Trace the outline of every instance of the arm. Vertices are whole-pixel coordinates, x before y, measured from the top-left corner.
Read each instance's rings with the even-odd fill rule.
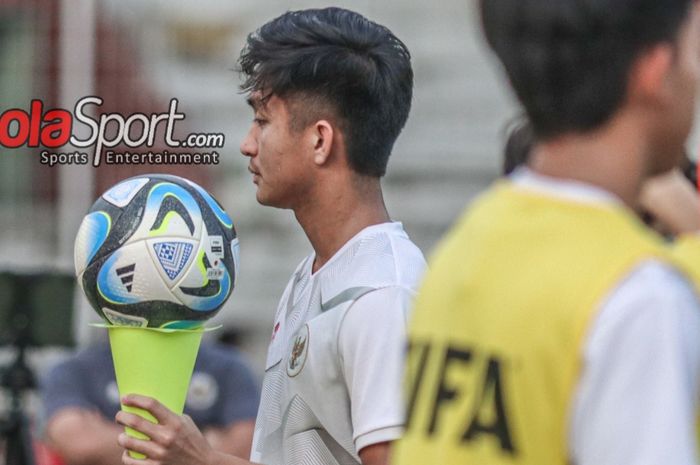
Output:
[[[104,419],[99,413],[76,407],[69,407],[59,411],[52,416],[46,428],[47,443],[58,453],[68,465],[119,465],[122,451],[117,441],[118,436],[122,430],[119,426]]]
[[[583,368],[573,401],[569,430],[572,463],[583,465],[641,465],[660,464],[695,465],[696,432],[695,427],[696,404],[700,366],[700,304],[687,282],[670,268],[657,262],[649,261],[638,267],[605,301],[589,332],[583,351]]]
[[[381,442],[365,447],[358,452],[362,463],[362,465],[388,465],[389,461],[391,442]]]
[[[52,368],[45,378],[41,377],[40,390],[42,398],[42,414],[46,420],[44,434],[47,444],[62,457],[68,465],[116,465],[120,463],[121,449],[116,441],[121,429],[101,414],[93,401],[88,384],[88,374],[83,363],[83,354],[77,354]]]
[[[391,441],[399,438],[403,431],[404,413],[402,398],[403,355],[406,342],[406,317],[412,296],[409,290],[399,287],[389,287],[373,291],[359,298],[347,311],[339,332],[339,350],[343,372],[350,398],[354,441],[363,465],[384,465],[388,463],[389,452]]]
[[[128,426],[148,436],[151,440],[142,440],[128,436],[124,433],[119,434],[118,442],[125,449],[146,454],[147,459],[135,459],[129,456],[128,452],[124,451],[122,455],[122,464],[128,465],[251,465],[252,462],[213,449],[188,415],[178,416],[156,400],[151,398],[132,394],[122,397],[122,404],[149,411],[158,420],[157,424],[130,413],[119,411],[116,416],[117,422],[124,426]]]

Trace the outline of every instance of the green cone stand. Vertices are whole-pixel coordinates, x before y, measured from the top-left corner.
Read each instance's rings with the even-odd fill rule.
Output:
[[[198,350],[204,330],[168,330],[115,326],[109,326],[108,331],[120,397],[127,394],[138,394],[155,398],[169,409],[178,414],[182,414]],[[122,410],[137,414],[155,423],[156,419],[146,411],[122,405]],[[149,439],[144,435],[128,427],[124,429],[129,436],[143,439]],[[145,455],[129,451],[130,455],[135,458],[145,458]]]

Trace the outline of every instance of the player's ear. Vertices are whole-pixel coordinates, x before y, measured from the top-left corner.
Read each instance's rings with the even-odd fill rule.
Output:
[[[333,126],[326,120],[318,120],[313,127],[313,160],[316,165],[320,166],[325,164],[329,158],[332,150],[334,131]]]
[[[657,104],[668,99],[672,91],[671,87],[671,74],[674,64],[674,50],[671,44],[659,44],[647,50],[639,55],[634,62],[629,77],[628,98],[633,101],[642,101]]]

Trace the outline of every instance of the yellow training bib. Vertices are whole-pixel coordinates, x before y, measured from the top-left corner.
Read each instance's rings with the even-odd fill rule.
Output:
[[[438,248],[417,299],[411,323],[406,396],[408,404],[407,431],[395,450],[393,465],[495,465],[499,464],[564,465],[568,463],[567,439],[570,403],[579,374],[581,349],[587,329],[606,296],[640,261],[654,257],[669,262],[673,259],[661,240],[623,207],[573,202],[535,193],[501,181],[480,198]]]

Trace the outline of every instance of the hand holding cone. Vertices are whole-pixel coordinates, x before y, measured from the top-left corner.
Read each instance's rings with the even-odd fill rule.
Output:
[[[120,396],[133,393],[155,398],[176,414],[182,414],[203,330],[164,330],[118,326],[108,326],[109,337]],[[155,423],[156,419],[146,411],[121,405],[124,411],[135,413]],[[142,439],[148,439],[144,435],[128,427],[124,429],[128,435]],[[141,454],[130,452],[133,458],[146,458]]]

